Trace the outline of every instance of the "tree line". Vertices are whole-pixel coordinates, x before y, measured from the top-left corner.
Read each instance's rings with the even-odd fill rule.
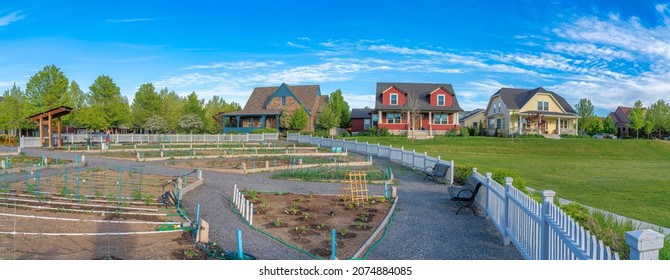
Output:
[[[637,100],[628,115],[629,123],[628,125],[629,131],[635,131],[636,138],[639,138],[640,133],[648,138],[656,137],[660,138],[664,135],[670,133],[670,104],[666,103],[663,99],[660,99],[646,109],[641,101]],[[617,134],[617,130],[614,122],[609,114],[604,120],[594,115],[594,107],[589,99],[583,97],[575,106],[577,111],[580,116],[580,129],[582,133],[586,133],[592,135],[599,133]]]
[[[234,102],[227,102],[219,96],[214,96],[206,102],[194,92],[183,98],[167,88],[156,89],[152,83],[141,84],[131,104],[110,76],[102,75],[98,76],[85,93],[76,81],[70,81],[60,69],[54,65],[48,65],[31,77],[24,90],[15,84],[3,93],[3,100],[0,104],[0,129],[19,136],[21,130],[34,130],[38,124],[26,121],[29,116],[65,105],[75,110],[62,118],[63,125],[96,131],[112,128],[126,127],[135,132],[166,133],[181,132],[218,133],[222,131],[221,124],[212,117],[221,112],[229,112],[241,110],[241,106]]]

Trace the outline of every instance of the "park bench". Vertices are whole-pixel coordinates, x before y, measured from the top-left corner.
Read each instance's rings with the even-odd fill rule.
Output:
[[[425,176],[424,179],[429,179],[433,181],[437,184],[438,183],[447,183],[447,176],[449,173],[450,165],[448,165],[444,163],[437,162],[433,167],[429,166],[424,169],[423,172]]]
[[[459,208],[456,210],[456,216],[462,209],[467,208],[471,209],[474,215],[477,216],[476,212],[474,208],[474,203],[477,195],[479,191],[483,184],[477,180],[474,176],[469,176],[464,186],[461,188],[452,187],[448,189],[451,198],[450,200],[455,202]]]

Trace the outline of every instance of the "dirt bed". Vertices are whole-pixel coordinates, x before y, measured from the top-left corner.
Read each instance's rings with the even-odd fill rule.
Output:
[[[275,194],[259,194],[254,198],[255,204],[254,226],[306,251],[318,257],[328,259],[331,255],[331,242],[332,228],[337,230],[337,245],[336,254],[338,259],[348,259],[354,257],[354,255],[368,239],[385,218],[391,207],[391,203],[379,197],[370,198],[366,204],[357,206],[341,199],[336,196],[319,195]]]

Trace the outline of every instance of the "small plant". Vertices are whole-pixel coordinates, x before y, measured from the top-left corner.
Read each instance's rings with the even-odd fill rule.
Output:
[[[142,194],[140,190],[135,190],[132,192],[132,196],[133,200],[141,200],[142,198]]]
[[[320,223],[316,225],[316,228],[318,229],[322,229],[326,226],[325,225],[324,223]]]
[[[280,227],[282,224],[282,220],[281,220],[278,218],[276,218],[273,222],[274,226],[276,227]]]
[[[304,212],[302,213],[303,215],[303,220],[309,220],[310,218],[310,213],[308,212]]]
[[[101,168],[97,166],[95,168],[94,166],[93,172],[98,172],[102,171],[102,168]]]
[[[380,200],[381,203],[385,203],[386,201],[386,197],[381,197]]]
[[[350,202],[347,206],[348,209],[351,210],[354,208],[354,203],[352,202]]]
[[[291,206],[288,210],[291,215],[293,215],[297,214],[297,213],[299,210],[297,206]]]
[[[193,259],[198,257],[199,255],[199,253],[193,250],[184,250],[183,252],[184,256],[188,259]]]
[[[110,194],[107,195],[107,199],[108,203],[110,203],[114,202],[114,195],[110,193]]]
[[[359,215],[359,221],[366,221],[367,219],[367,214],[364,210],[364,212],[361,212]]]
[[[347,237],[349,234],[348,230],[346,228],[342,228],[341,230],[340,228],[340,235],[343,237]]]
[[[247,192],[247,197],[251,202],[255,202],[258,198],[259,191],[252,189]]]
[[[260,201],[259,209],[264,210],[270,209],[268,199],[266,197],[262,197],[261,196]]]
[[[154,201],[156,200],[150,195],[148,194],[145,196],[144,196],[142,200],[143,200],[145,205],[148,205]]]
[[[361,221],[356,221],[355,223],[355,227],[359,229],[361,229],[365,227],[364,223]]]
[[[65,196],[67,194],[67,190],[65,186],[60,186],[62,187],[58,187],[58,193],[63,196]]]

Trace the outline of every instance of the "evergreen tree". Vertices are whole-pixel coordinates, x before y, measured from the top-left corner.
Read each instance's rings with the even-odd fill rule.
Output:
[[[616,133],[616,127],[610,115],[608,115],[603,124],[603,130],[605,133],[614,134]]]
[[[89,104],[97,110],[97,111],[102,113],[106,121],[112,126],[119,126],[130,123],[130,110],[127,99],[121,95],[120,89],[108,75],[100,75],[89,88],[90,92],[88,96],[89,98]]]
[[[136,93],[131,107],[132,113],[132,123],[134,128],[138,129],[142,127],[150,116],[161,114],[162,100],[152,83],[146,83],[141,85]]]
[[[295,111],[292,118],[291,117],[290,125],[291,129],[297,131],[301,131],[307,127],[309,119],[309,117],[306,112],[302,105],[299,109],[295,110]]]

